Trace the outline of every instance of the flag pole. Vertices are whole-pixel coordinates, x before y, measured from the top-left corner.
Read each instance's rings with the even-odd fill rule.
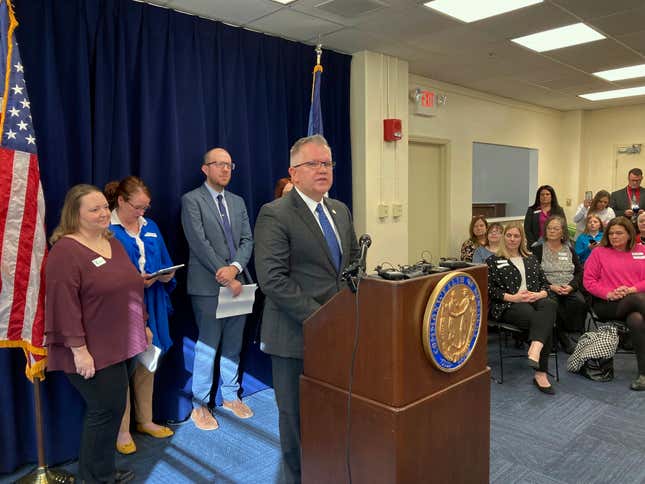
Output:
[[[75,482],[74,476],[65,470],[48,468],[46,462],[44,440],[42,410],[41,387],[40,388],[41,379],[38,375],[33,378],[34,392],[35,427],[37,443],[38,463],[38,467],[33,471],[15,482],[22,484],[29,484],[36,483],[41,484],[52,483],[71,483]]]

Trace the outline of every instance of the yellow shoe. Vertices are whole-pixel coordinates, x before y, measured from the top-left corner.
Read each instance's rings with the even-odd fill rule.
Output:
[[[132,454],[136,452],[136,446],[133,440],[131,440],[125,444],[120,445],[122,444],[117,443],[116,446],[116,450],[120,453],[126,455]]]
[[[143,433],[159,439],[166,438],[175,434],[170,428],[164,426],[160,426],[159,430],[151,430],[147,429],[141,425],[137,424],[136,428],[139,433]]]

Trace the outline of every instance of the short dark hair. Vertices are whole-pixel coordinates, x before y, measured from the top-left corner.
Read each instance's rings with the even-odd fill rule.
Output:
[[[643,173],[641,169],[639,168],[633,168],[628,172],[628,176],[630,175],[634,175],[640,177],[644,176],[643,175]]]
[[[561,243],[565,243],[569,241],[569,237],[568,228],[566,221],[562,216],[558,215],[550,215],[546,220],[544,226],[545,240],[546,238],[546,232],[547,228],[551,222],[557,222],[560,224],[562,232],[561,239]]]

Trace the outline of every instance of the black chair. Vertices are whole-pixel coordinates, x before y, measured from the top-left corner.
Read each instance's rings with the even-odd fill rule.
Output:
[[[524,349],[524,342],[528,341],[528,330],[523,329],[512,323],[503,322],[491,319],[488,319],[488,325],[489,329],[495,329],[498,333],[498,342],[500,374],[500,378],[496,379],[491,374],[491,378],[498,383],[502,385],[504,378],[504,370],[503,363],[504,359],[513,358],[522,358],[526,359],[527,355]],[[517,342],[521,343],[521,347],[516,344],[516,349],[522,349],[521,354],[515,351],[510,354],[504,354],[503,347],[508,348],[508,339],[509,335]],[[550,376],[554,376],[559,383],[558,351],[553,351],[549,355],[555,359],[555,375],[549,374]],[[556,329],[554,325],[554,333],[553,338],[557,337],[555,333]],[[555,349],[555,338],[553,346]]]

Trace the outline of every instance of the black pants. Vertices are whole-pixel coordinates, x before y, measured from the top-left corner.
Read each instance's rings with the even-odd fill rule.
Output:
[[[616,320],[625,321],[625,323],[630,330],[636,356],[638,369],[640,375],[645,375],[645,293],[638,293],[636,294],[631,294],[618,301],[608,301],[595,298],[593,306],[595,312],[601,320]]]
[[[530,340],[542,342],[544,346],[540,354],[539,363],[539,370],[545,372],[548,370],[548,361],[552,346],[553,329],[556,317],[557,303],[553,300],[549,298],[544,298],[532,303],[513,303],[511,307],[504,312],[501,317],[502,321],[515,324],[522,329],[528,330]]]
[[[115,445],[126,402],[126,395],[129,379],[129,362],[121,362],[95,372],[95,377],[87,380],[77,374],[67,374],[69,381],[79,392],[85,401],[86,405],[79,455],[79,479],[89,483],[110,483],[115,481]]]
[[[296,484],[301,482],[300,435],[300,409],[299,378],[303,371],[303,360],[296,358],[288,358],[271,355],[274,391],[279,412],[279,427],[280,441],[283,460],[282,465],[282,484]]]
[[[550,296],[557,304],[557,327],[559,331],[581,333],[585,331],[585,322],[587,311],[587,304],[584,297],[580,291],[572,291],[570,294],[562,296],[553,294]]]

